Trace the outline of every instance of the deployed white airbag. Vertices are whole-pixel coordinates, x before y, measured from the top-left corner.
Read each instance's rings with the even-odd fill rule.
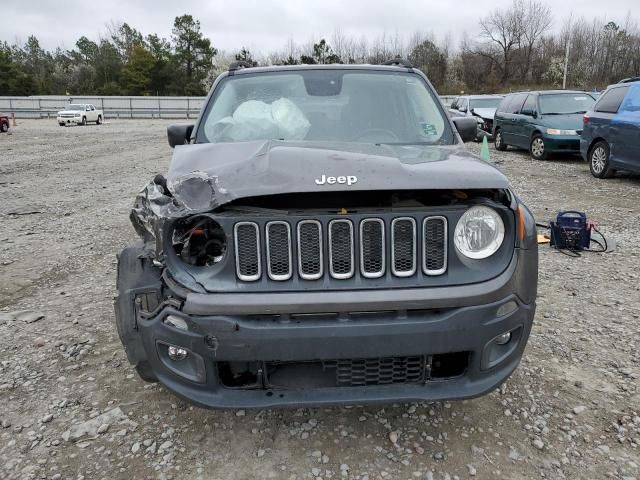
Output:
[[[237,107],[232,116],[224,118],[212,125],[206,136],[214,142],[234,141],[233,142],[274,139],[295,140],[300,140],[304,139],[311,125],[303,113],[290,99],[281,98],[269,104],[261,101],[253,100],[244,102]]]

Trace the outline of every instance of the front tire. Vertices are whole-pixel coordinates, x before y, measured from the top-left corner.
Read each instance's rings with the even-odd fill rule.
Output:
[[[87,123],[86,118],[87,117],[82,117],[81,125],[84,126],[86,126]]]
[[[96,121],[96,125],[101,125],[102,123],[102,116],[99,115]]]
[[[599,141],[591,148],[588,155],[588,159],[591,173],[594,177],[602,179],[611,178],[616,171],[610,167],[609,159],[610,151],[608,144],[604,141]]]
[[[4,133],[8,132],[9,127],[8,124],[4,123],[1,123],[0,126],[0,130]]]
[[[532,138],[529,150],[532,158],[536,160],[543,160],[549,157],[548,155],[544,141],[544,138],[539,134],[535,134]]]
[[[504,142],[503,136],[501,131],[499,128],[495,133],[494,144],[495,148],[500,151],[504,151],[507,149],[507,145]]]

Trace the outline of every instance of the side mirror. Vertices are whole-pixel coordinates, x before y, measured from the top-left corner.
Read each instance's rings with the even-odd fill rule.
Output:
[[[194,126],[193,124],[175,124],[171,125],[167,128],[168,144],[173,148],[178,145],[183,145],[189,143],[190,139]]]
[[[477,133],[477,121],[475,117],[457,117],[452,119],[453,122],[463,142],[469,142],[475,140]]]

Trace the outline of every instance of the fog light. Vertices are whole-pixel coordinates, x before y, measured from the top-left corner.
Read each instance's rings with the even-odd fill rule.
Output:
[[[168,352],[167,352],[170,359],[174,361],[179,361],[183,360],[187,357],[188,353],[189,352],[185,349],[179,347],[173,346],[169,346],[168,348]]]
[[[169,315],[165,318],[164,322],[165,324],[178,329],[183,330],[188,330],[188,326],[185,320],[177,316],[173,315]]]
[[[500,345],[504,345],[508,343],[511,339],[512,336],[511,332],[507,332],[497,337],[494,341],[495,344]]]

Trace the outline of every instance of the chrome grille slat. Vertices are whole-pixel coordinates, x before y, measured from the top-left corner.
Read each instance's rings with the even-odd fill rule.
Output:
[[[319,221],[313,220],[303,220],[298,223],[297,228],[298,265],[300,278],[307,280],[315,280],[321,278],[323,274],[323,257],[322,234],[322,227]]]
[[[271,221],[266,224],[265,234],[267,261],[267,273],[272,280],[279,281],[284,281],[290,279],[292,275],[292,258],[291,231],[289,223],[282,221]]]
[[[328,235],[329,233],[329,270],[332,277],[336,279],[347,279],[352,277],[354,273],[354,248],[353,225],[350,220],[342,219],[337,219],[329,221]]]
[[[360,263],[362,275],[366,278],[378,278],[385,274],[385,228],[383,219],[372,219],[363,219],[360,223]]]
[[[391,228],[391,270],[394,275],[400,277],[409,277],[416,273],[416,223],[414,218],[410,217],[399,217],[392,220]]]
[[[423,245],[423,270],[426,275],[441,275],[446,271],[447,261],[447,238],[448,234],[447,229],[447,221],[446,217],[440,216],[426,217],[423,221],[422,243]]]
[[[260,235],[258,224],[251,222],[239,222],[234,225],[234,236],[236,263],[236,272],[239,279],[245,281],[255,281],[259,279],[261,275]]]

